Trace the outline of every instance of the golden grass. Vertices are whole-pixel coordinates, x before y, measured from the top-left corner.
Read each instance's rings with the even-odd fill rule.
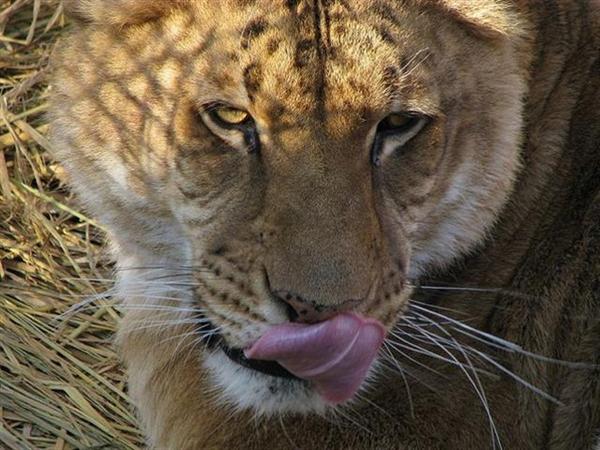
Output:
[[[104,255],[102,232],[93,221],[77,210],[76,204],[61,182],[64,177],[59,166],[48,157],[47,124],[45,117],[48,96],[47,65],[49,56],[67,27],[59,0],[0,0],[0,449],[73,449],[78,448],[135,449],[144,446],[124,386],[123,374],[111,345],[111,337],[119,315],[107,302],[97,302],[91,307],[69,316],[64,315],[71,306],[110,286],[111,268]]]

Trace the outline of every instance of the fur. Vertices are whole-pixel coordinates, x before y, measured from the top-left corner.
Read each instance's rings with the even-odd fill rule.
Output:
[[[73,188],[89,210],[107,227],[117,267],[117,289],[125,310],[117,341],[129,375],[130,389],[152,449],[287,448],[378,449],[592,449],[600,429],[600,286],[600,173],[599,18],[597,2],[581,0],[437,0],[295,1],[239,0],[215,1],[70,0],[66,6],[78,22],[64,49],[56,55],[52,106],[54,154],[69,172]],[[357,399],[340,408],[327,407],[306,384],[279,380],[242,368],[205,343],[217,334],[231,347],[248,347],[272,325],[288,320],[288,310],[279,296],[288,294],[332,313],[350,308],[379,320],[390,330],[387,347]],[[428,123],[395,152],[386,147],[380,160],[373,164],[373,142],[378,123],[397,110],[426,116]],[[213,126],[206,110],[220,101],[248,111],[255,121],[261,149],[251,147],[242,136]],[[474,376],[473,364],[491,373]]]

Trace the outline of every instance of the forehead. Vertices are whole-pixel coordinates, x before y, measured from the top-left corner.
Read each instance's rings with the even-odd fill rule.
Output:
[[[283,113],[314,117],[340,112],[347,116],[387,108],[392,100],[398,100],[398,89],[408,85],[418,85],[407,81],[419,73],[415,68],[429,47],[423,35],[424,23],[423,17],[397,5],[393,8],[381,1],[377,2],[266,0],[238,0],[219,2],[198,2],[165,20],[161,30],[183,58],[179,59],[187,68],[187,83],[195,97],[209,101],[218,93],[220,100],[255,110],[266,117],[280,117]]]

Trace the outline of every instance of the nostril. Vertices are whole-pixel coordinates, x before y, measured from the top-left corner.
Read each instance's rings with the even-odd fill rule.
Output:
[[[263,269],[265,283],[268,290],[276,300],[280,302],[284,306],[289,322],[299,322],[299,315],[296,309],[292,305],[291,301],[293,298],[292,294],[288,292],[282,293],[277,293],[272,290],[271,285],[267,271]]]
[[[297,322],[299,318],[299,315],[295,308],[289,303],[284,301],[283,303],[286,309],[287,314],[289,322]]]
[[[289,320],[292,322],[306,322],[309,311],[313,308],[299,296],[286,291],[276,291],[272,293],[277,299],[285,305]]]

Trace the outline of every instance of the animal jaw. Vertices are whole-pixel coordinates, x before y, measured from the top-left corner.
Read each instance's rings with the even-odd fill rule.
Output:
[[[220,401],[229,408],[239,411],[248,410],[259,416],[268,416],[294,414],[324,414],[330,406],[312,389],[304,382],[297,380],[282,379],[259,373],[233,362],[220,350],[216,350],[203,357],[203,364],[208,370],[212,382],[218,389]]]

